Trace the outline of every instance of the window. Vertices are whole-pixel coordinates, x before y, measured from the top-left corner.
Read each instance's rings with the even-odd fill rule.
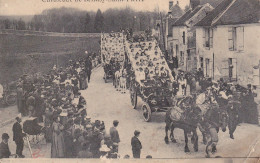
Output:
[[[203,37],[205,41],[204,42],[204,47],[209,47],[207,48],[211,47],[212,49],[213,45],[213,29],[208,28],[204,28],[204,32]]]
[[[237,50],[239,51],[243,51],[244,49],[244,27],[238,27],[237,30]]]
[[[233,75],[233,71],[232,58],[228,58],[229,74],[229,78],[231,79]],[[231,80],[230,79],[230,81],[231,81]]]
[[[176,46],[176,56],[180,55],[179,54],[179,48],[177,44]]]
[[[213,29],[210,29],[209,34],[210,32],[209,39],[210,40],[209,43],[211,48],[213,48]]]
[[[230,81],[236,81],[237,79],[237,62],[236,58],[228,58],[228,67],[229,73],[228,74]]]
[[[184,60],[184,56],[183,51],[180,51],[180,59],[182,63]]]
[[[203,62],[203,57],[200,57],[200,68],[202,68],[202,71],[204,67]]]
[[[190,60],[191,60],[191,53],[189,49],[187,51],[187,56],[188,54],[187,59]]]
[[[180,51],[180,65],[182,65],[183,67],[184,63],[184,55],[183,51]]]
[[[182,35],[183,39],[183,43],[185,46],[185,32],[183,30],[183,37]]]
[[[170,45],[170,54],[173,55],[173,42],[171,42]]]
[[[232,27],[228,29],[228,36],[229,50],[232,51],[236,50],[236,28],[232,28]]]
[[[244,49],[244,27],[230,27],[228,30],[228,35],[229,49],[230,51],[234,51],[238,50],[239,51],[243,51]]]

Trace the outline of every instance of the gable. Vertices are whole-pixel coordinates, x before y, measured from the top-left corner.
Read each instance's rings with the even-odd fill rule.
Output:
[[[233,0],[223,0],[216,8],[207,14],[207,16],[205,16],[202,20],[198,22],[195,26],[211,26],[214,19],[227,9],[227,7],[231,4]]]
[[[232,6],[220,17],[214,25],[225,25],[242,24],[246,24],[259,23],[260,19],[260,5],[258,1],[259,0],[236,0]]]

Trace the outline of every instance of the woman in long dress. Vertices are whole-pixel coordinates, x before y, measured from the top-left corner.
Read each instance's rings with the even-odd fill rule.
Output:
[[[52,139],[51,154],[51,158],[63,158],[65,153],[65,146],[63,132],[64,126],[59,122],[60,120],[58,116],[56,116],[55,118],[54,116],[54,121],[52,125],[52,131],[53,131],[52,135]]]

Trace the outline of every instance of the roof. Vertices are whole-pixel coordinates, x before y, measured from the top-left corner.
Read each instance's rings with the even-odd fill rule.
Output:
[[[224,11],[228,8],[227,7],[231,4],[233,0],[223,0],[217,7],[207,14],[207,16],[205,16],[202,20],[198,22],[195,26],[211,26],[214,19],[218,16]]]
[[[192,17],[197,13],[198,13],[203,6],[198,6],[193,10],[189,10],[180,18],[172,25],[175,26],[185,26],[186,21],[190,19]]]
[[[180,7],[178,4],[173,5],[170,9],[170,13],[174,18],[178,18],[182,16],[184,13],[184,12]]]
[[[200,5],[203,5],[208,3],[209,4],[213,7],[215,8],[224,0],[200,0]]]
[[[171,28],[173,24],[174,24],[177,19],[178,21],[178,18],[168,18],[168,36],[172,36],[172,28]]]
[[[259,0],[236,0],[230,7],[214,24],[215,25],[220,25],[239,24],[246,24],[259,23],[260,17],[260,4]]]

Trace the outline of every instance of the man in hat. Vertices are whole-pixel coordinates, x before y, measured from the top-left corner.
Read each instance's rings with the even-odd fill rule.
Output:
[[[10,152],[8,143],[9,135],[7,133],[3,133],[2,136],[2,142],[0,144],[0,159],[5,158],[9,158],[11,154],[11,152]]]
[[[22,121],[20,117],[16,117],[16,122],[14,124],[12,129],[13,133],[13,141],[15,141],[16,145],[16,154],[20,157],[24,158],[24,155],[22,155],[24,144],[23,136],[24,137],[26,136],[25,133],[23,133],[21,124],[20,124]]]
[[[119,135],[117,129],[116,129],[119,123],[119,121],[118,120],[114,120],[113,123],[113,127],[110,128],[110,133],[111,139],[113,143],[114,144],[118,144],[120,141]]]
[[[139,139],[138,138],[140,134],[140,131],[136,130],[134,132],[134,137],[132,137],[131,142],[132,150],[134,159],[135,158],[140,158],[141,151],[142,147],[142,145]]]

